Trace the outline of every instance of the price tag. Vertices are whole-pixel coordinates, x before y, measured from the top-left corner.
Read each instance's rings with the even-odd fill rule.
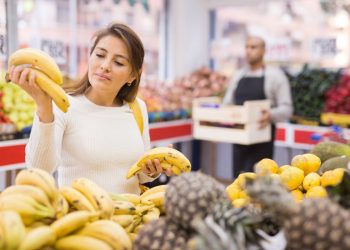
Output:
[[[40,42],[40,48],[51,56],[55,60],[57,64],[66,64],[67,59],[66,58],[65,44],[62,41],[42,39]]]
[[[330,58],[335,57],[337,53],[336,38],[316,38],[318,39],[314,39],[312,43],[312,55],[316,58]]]

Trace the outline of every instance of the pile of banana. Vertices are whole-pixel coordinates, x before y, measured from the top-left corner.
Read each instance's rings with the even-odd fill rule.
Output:
[[[166,147],[156,147],[146,152],[129,170],[127,174],[127,179],[128,179],[137,174],[142,170],[142,165],[145,164],[149,160],[154,161],[152,160],[158,159],[163,169],[166,170],[170,169],[175,175],[179,175],[182,173],[191,171],[191,164],[187,157],[182,153],[174,148]]]
[[[27,65],[30,70],[30,74],[35,73],[36,78],[34,79],[39,87],[50,96],[59,109],[66,113],[70,104],[67,96],[65,92],[61,86],[63,83],[63,78],[59,68],[54,59],[44,52],[38,49],[30,48],[24,48],[18,50],[11,54],[8,63],[8,67],[10,70],[11,66]]]
[[[165,192],[168,185],[160,185],[147,190],[142,195],[128,194],[110,194],[112,199],[114,203],[114,214],[111,220],[121,225],[126,231],[129,235],[133,242],[137,234],[144,224],[146,224],[152,220],[158,219],[160,215],[164,213],[164,208]]]
[[[127,194],[110,194],[89,179],[83,178],[76,178],[71,185],[58,189],[52,175],[40,169],[31,168],[20,171],[15,180],[15,185],[6,188],[0,195],[0,249],[9,250],[15,249],[24,250],[54,249],[61,250],[71,249],[84,250],[96,249],[103,250],[132,249],[132,243],[137,233],[144,224],[159,217],[163,208],[166,185],[149,189],[141,195]]]

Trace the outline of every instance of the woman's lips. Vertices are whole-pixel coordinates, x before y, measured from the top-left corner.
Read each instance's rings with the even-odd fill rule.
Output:
[[[107,76],[102,74],[96,73],[96,76],[101,79],[108,80],[109,80],[111,79]]]

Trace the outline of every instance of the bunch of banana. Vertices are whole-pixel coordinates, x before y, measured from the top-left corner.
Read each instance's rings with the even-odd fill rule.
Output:
[[[74,188],[66,186],[59,188],[59,190],[61,195],[66,199],[70,206],[74,207],[77,210],[91,211],[92,212],[96,211],[95,209],[88,199],[80,192]]]
[[[12,250],[16,250],[19,246],[24,237],[26,232],[25,227],[20,217],[16,212],[12,211],[8,210],[10,211],[1,211],[0,214],[0,249]]]
[[[99,220],[86,225],[83,229],[78,232],[78,236],[79,235],[89,236],[98,239],[107,243],[115,250],[123,249],[124,250],[132,250],[132,243],[126,231],[118,224],[112,221],[108,220]]]
[[[0,195],[0,211],[11,210],[17,212],[21,216],[22,220],[25,225],[29,225],[36,221],[47,219],[54,219],[55,215],[55,211],[52,207],[48,207],[41,204],[37,201],[31,196],[21,193],[16,193],[14,194]]]
[[[85,196],[92,206],[94,210],[100,213],[100,219],[110,219],[114,212],[114,208],[113,201],[110,196],[106,191],[90,180],[86,178],[78,178],[72,181],[72,187],[78,191]],[[87,207],[87,203],[79,200],[80,205],[84,204]]]
[[[141,171],[143,163],[144,165],[149,160],[158,159],[163,169],[166,170],[171,169],[174,174],[179,175],[183,172],[191,172],[191,164],[184,154],[177,150],[169,147],[156,147],[146,152],[129,170],[127,174],[127,180],[136,174],[137,174]]]
[[[168,185],[159,185],[148,190],[141,195],[141,201],[144,202],[151,202],[158,208],[162,211],[164,210],[165,197],[165,193],[167,186]]]
[[[29,65],[30,73],[31,74],[35,73],[36,78],[34,79],[39,87],[50,96],[57,106],[59,108],[64,112],[67,112],[69,105],[69,101],[67,96],[65,92],[60,85],[63,83],[63,78],[59,68],[53,58],[44,52],[38,49],[30,48],[25,48],[15,51],[10,57],[8,63],[8,68],[14,65],[16,66],[21,65]]]
[[[80,211],[75,211],[68,214],[57,220],[50,225],[51,228],[55,233],[58,239],[65,236],[83,227],[89,222],[91,222],[97,220],[99,216],[96,212]]]
[[[34,229],[27,233],[20,245],[19,250],[35,250],[42,249],[45,247],[50,247],[54,245],[56,241],[56,235],[52,228],[48,226],[42,226]]]
[[[16,185],[29,185],[37,187],[44,191],[52,204],[57,204],[58,194],[59,193],[56,185],[55,180],[52,175],[45,171],[37,168],[28,168],[30,169],[25,169],[19,172],[16,177],[15,182]]]

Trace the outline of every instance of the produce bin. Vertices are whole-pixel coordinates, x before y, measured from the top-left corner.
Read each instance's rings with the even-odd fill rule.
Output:
[[[193,102],[193,115],[192,115],[194,124],[193,129],[193,136],[197,139],[218,142],[223,142],[247,145],[252,144],[266,142],[271,139],[271,125],[263,129],[259,129],[259,125],[258,121],[260,118],[262,110],[270,110],[270,100],[248,101],[241,106],[235,105],[221,105],[221,99],[217,97],[196,98]]]

